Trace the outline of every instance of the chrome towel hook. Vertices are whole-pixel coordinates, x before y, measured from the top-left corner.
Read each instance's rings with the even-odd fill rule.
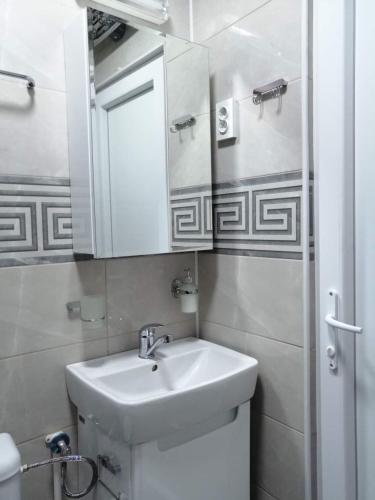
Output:
[[[286,80],[280,79],[258,88],[253,90],[253,102],[256,106],[270,99],[275,98],[279,98],[286,93],[288,84]]]
[[[172,133],[176,133],[179,131],[192,127],[196,122],[196,118],[191,115],[187,115],[173,121],[170,130]]]

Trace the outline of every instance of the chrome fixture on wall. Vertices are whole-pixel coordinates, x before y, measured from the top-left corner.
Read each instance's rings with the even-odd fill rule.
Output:
[[[35,80],[31,77],[27,75],[14,72],[12,72],[4,70],[0,70],[0,75],[4,75],[13,78],[26,80],[27,82],[27,89],[31,89],[35,88]]]
[[[21,467],[21,472],[25,473],[36,468],[57,464],[61,464],[61,488],[65,496],[69,498],[81,498],[87,495],[96,486],[98,479],[98,469],[94,460],[90,458],[79,455],[71,455],[70,440],[69,435],[62,431],[58,431],[58,432],[48,435],[45,440],[46,445],[51,451],[52,456],[50,459],[30,464],[26,464]],[[67,464],[72,462],[76,463],[85,462],[91,467],[92,471],[91,479],[89,485],[82,491],[75,493],[71,491],[67,485],[66,477],[67,471]],[[55,454],[61,455],[57,457],[52,457]]]
[[[191,274],[191,270],[188,268],[184,270],[184,278],[177,278],[172,281],[171,286],[171,291],[173,298],[180,298],[181,308],[182,312],[189,314],[197,312],[198,308],[198,287],[194,282]]]
[[[256,106],[270,99],[276,98],[280,98],[284,94],[286,93],[288,84],[286,80],[282,79],[279,79],[263,86],[257,88],[253,90],[253,102]]]
[[[80,317],[82,321],[90,322],[94,322],[104,320],[106,315],[106,308],[105,297],[102,295],[87,295],[82,297],[79,301],[68,302],[66,306],[70,318]]]
[[[176,133],[180,131],[191,127],[196,124],[196,118],[193,116],[189,114],[178,119],[172,121],[172,125],[169,130],[173,133]]]

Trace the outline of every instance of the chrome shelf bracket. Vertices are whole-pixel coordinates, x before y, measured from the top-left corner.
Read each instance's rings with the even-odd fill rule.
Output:
[[[172,121],[172,125],[169,130],[173,133],[176,133],[187,128],[189,128],[196,124],[196,118],[191,115],[187,115]]]
[[[286,93],[288,84],[286,80],[282,79],[279,79],[261,87],[259,87],[253,90],[253,102],[256,106],[270,99],[276,98],[280,98],[284,94]]]

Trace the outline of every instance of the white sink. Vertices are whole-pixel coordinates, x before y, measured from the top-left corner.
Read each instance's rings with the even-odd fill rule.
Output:
[[[108,434],[131,444],[136,444],[154,440],[162,436],[188,427],[236,407],[250,399],[254,393],[257,376],[257,361],[250,357],[209,342],[193,338],[188,338],[163,346],[158,349],[154,360],[139,359],[137,350],[130,351],[94,360],[69,365],[66,369],[66,376],[69,395],[83,416],[92,420]]]

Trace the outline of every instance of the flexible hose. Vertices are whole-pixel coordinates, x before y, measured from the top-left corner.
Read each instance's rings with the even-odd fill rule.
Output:
[[[62,469],[61,473],[62,479],[62,488],[65,495],[70,498],[81,498],[85,496],[93,489],[96,484],[98,480],[98,472],[96,463],[90,458],[86,458],[87,464],[88,462],[92,469],[92,475],[90,483],[87,488],[80,492],[76,493],[71,492],[66,483],[66,478],[67,464],[62,462]],[[86,457],[81,457],[84,458]]]
[[[69,455],[65,456],[54,458],[31,464],[26,464],[21,467],[21,471],[23,473],[36,468],[54,464],[61,463],[62,465],[62,485],[63,491],[66,496],[70,498],[81,498],[88,494],[92,490],[96,484],[98,480],[98,470],[95,461],[90,458],[77,455]],[[76,493],[71,492],[68,488],[66,484],[66,474],[67,464],[72,462],[74,463],[79,462],[83,462],[88,463],[91,467],[92,471],[92,475],[90,483],[88,487],[84,490],[80,492]]]

